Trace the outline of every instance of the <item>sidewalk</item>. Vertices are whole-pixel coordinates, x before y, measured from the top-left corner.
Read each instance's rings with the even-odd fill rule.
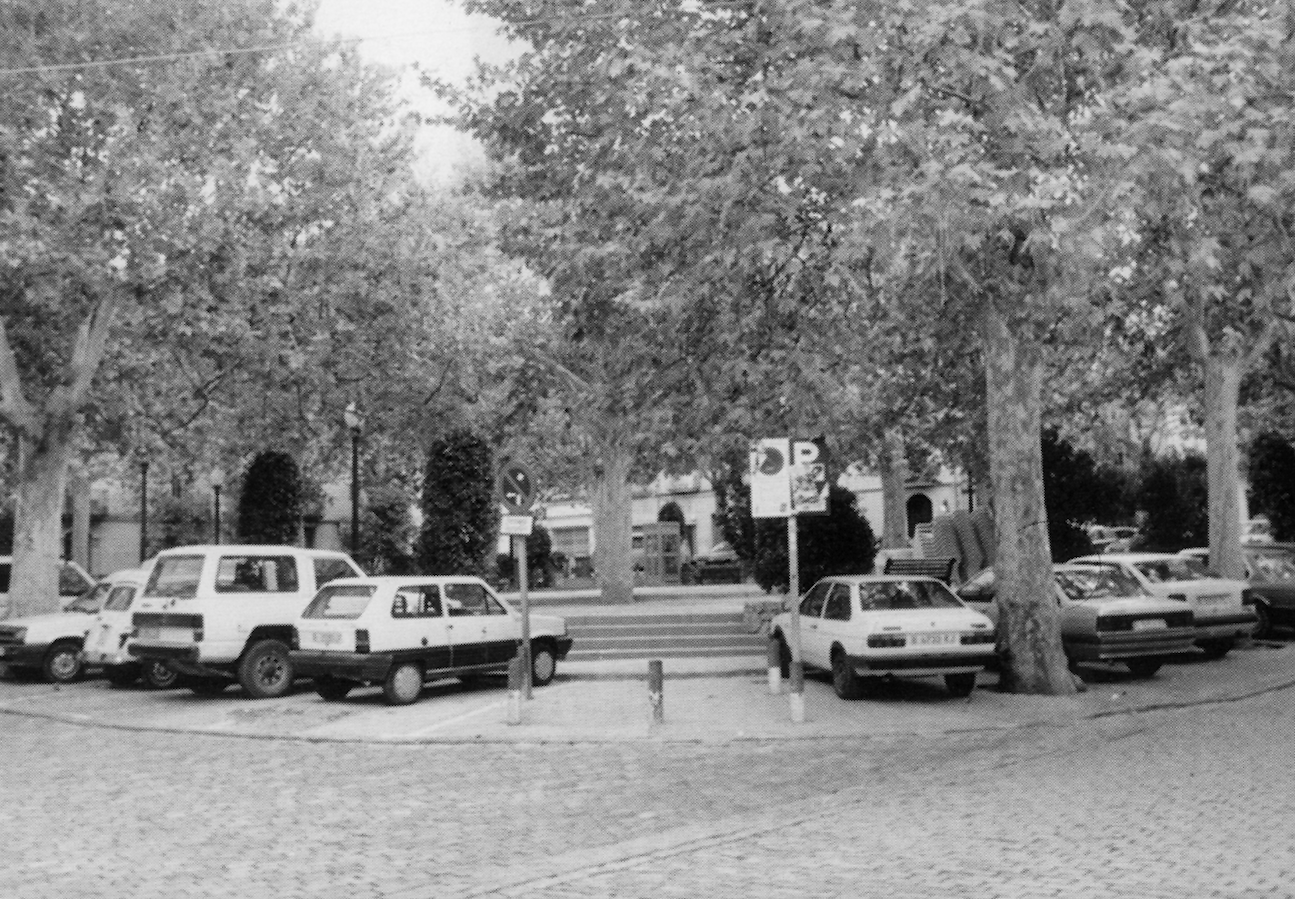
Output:
[[[324,702],[303,682],[293,694],[277,700],[249,701],[235,687],[219,698],[201,698],[185,690],[160,692],[114,689],[99,679],[64,687],[0,680],[0,713],[49,718],[80,725],[268,739],[393,743],[513,743],[724,742],[738,740],[802,740],[1013,729],[1065,724],[1112,715],[1231,701],[1295,685],[1295,644],[1259,643],[1237,649],[1223,660],[1169,663],[1152,679],[1138,680],[1114,671],[1089,674],[1087,692],[1066,698],[1005,695],[992,688],[997,677],[987,672],[970,699],[951,699],[937,678],[887,684],[875,697],[856,702],[839,701],[826,678],[805,679],[805,722],[793,723],[785,683],[781,695],[771,695],[764,659],[713,660],[665,659],[664,724],[653,723],[646,682],[647,661],[560,665],[558,679],[522,702],[522,724],[507,724],[509,695],[502,680],[492,678],[473,690],[453,680],[428,686],[417,704],[387,707],[378,688],[359,689],[341,702]]]

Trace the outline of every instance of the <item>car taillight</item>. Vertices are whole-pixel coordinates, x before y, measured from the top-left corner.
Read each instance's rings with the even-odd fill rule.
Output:
[[[868,636],[867,641],[868,648],[889,648],[904,647],[906,644],[906,638],[902,635],[880,634],[873,634]]]
[[[370,637],[367,629],[357,629],[355,633],[355,653],[368,653],[370,650]]]
[[[291,633],[290,640],[290,649],[295,650],[300,650],[300,639],[298,630],[293,626]]]
[[[1255,605],[1255,598],[1253,592],[1249,589],[1243,589],[1241,598],[1243,606],[1251,606]]]
[[[1168,594],[1167,599],[1187,603],[1187,596],[1184,594]]]

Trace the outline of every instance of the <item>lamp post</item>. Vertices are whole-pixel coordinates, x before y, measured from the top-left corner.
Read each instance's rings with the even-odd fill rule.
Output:
[[[216,467],[209,476],[209,481],[214,494],[214,518],[213,527],[214,543],[218,545],[221,543],[221,491],[225,481],[225,475],[222,469]]]
[[[363,419],[355,402],[350,402],[344,411],[343,416],[345,424],[351,435],[351,521],[350,552],[353,557],[359,554],[359,466],[358,462],[360,437],[363,424]]]
[[[140,501],[140,520],[139,558],[142,563],[147,557],[148,529],[147,481],[149,466],[149,462],[146,458],[139,461],[141,476]]]

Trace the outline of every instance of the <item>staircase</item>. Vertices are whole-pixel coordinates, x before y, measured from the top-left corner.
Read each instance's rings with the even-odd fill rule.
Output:
[[[568,658],[572,661],[593,661],[623,659],[712,658],[740,656],[765,656],[766,637],[748,630],[741,611],[728,612],[682,612],[567,615],[568,631],[575,640]]]

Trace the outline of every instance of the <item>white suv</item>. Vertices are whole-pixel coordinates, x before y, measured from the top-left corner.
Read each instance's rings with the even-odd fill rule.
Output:
[[[126,649],[131,657],[145,663],[161,661],[185,677],[193,692],[210,696],[221,692],[236,679],[252,699],[279,696],[290,690],[294,677],[289,651],[293,623],[319,587],[336,578],[364,575],[352,558],[341,552],[268,545],[181,546],[158,554],[142,596],[134,603],[133,636]]]
[[[425,682],[448,677],[469,678],[506,671],[521,641],[520,614],[497,597],[481,579],[469,576],[390,576],[336,581],[322,589],[296,622],[291,656],[297,673],[314,677],[317,692],[328,701],[342,700],[355,686],[380,683],[389,704],[409,704],[417,699]],[[573,644],[562,617],[531,614],[529,624],[533,684],[544,686],[552,680],[557,660],[565,657]]]

